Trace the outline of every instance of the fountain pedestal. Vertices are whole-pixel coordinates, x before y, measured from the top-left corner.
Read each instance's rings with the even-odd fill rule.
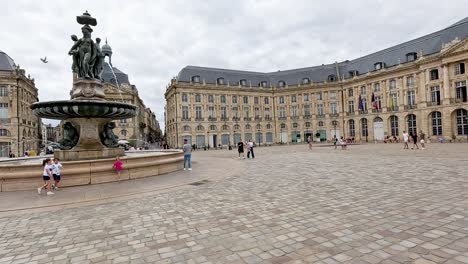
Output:
[[[64,161],[75,160],[83,160],[107,158],[113,158],[124,155],[124,148],[109,148],[102,144],[101,138],[104,131],[104,125],[112,121],[112,118],[70,118],[65,121],[72,123],[75,128],[79,129],[79,139],[77,145],[69,150],[58,150],[54,152],[54,157]]]
[[[72,100],[105,100],[105,95],[102,83],[100,80],[83,80],[77,79],[79,80],[74,81],[72,91],[71,89],[70,95]]]

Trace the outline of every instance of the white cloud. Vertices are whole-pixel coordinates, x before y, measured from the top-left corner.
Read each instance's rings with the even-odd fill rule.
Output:
[[[128,74],[132,84],[136,85],[146,105],[152,107],[163,127],[164,93],[166,85],[184,66],[189,65],[240,69],[264,72],[312,66],[355,58],[443,28],[465,17],[465,0],[455,0],[445,4],[433,0],[401,1],[335,1],[307,1],[254,0],[232,1],[225,0],[189,1],[176,0],[170,1],[144,1],[102,0],[64,1],[2,0],[2,14],[0,21],[3,29],[0,35],[0,49],[7,53],[34,77],[42,100],[68,99],[72,81],[70,69],[71,58],[66,55],[72,43],[69,35],[81,33],[75,17],[87,9],[99,22],[93,33],[93,37],[108,38],[114,52],[112,64]],[[42,64],[38,58],[48,56],[49,64]]]

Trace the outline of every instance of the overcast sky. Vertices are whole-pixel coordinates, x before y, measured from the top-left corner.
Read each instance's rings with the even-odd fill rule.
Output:
[[[67,53],[72,44],[70,34],[81,36],[80,27],[75,18],[86,10],[99,22],[94,29],[93,37],[107,38],[113,50],[113,65],[129,75],[130,82],[135,85],[144,101],[156,114],[160,124],[164,128],[164,92],[167,84],[185,65],[193,65],[265,72],[313,66],[359,57],[444,28],[466,17],[466,0],[453,0],[445,2],[424,0],[386,1],[380,0],[328,1],[241,0],[237,1],[223,0],[187,1],[178,0],[158,1],[130,1],[126,0],[74,1],[52,0],[45,1],[25,0],[0,0],[1,16],[0,50],[4,51],[36,79],[40,101],[68,99],[72,81],[71,60]],[[46,55],[50,63],[44,64],[38,59]]]

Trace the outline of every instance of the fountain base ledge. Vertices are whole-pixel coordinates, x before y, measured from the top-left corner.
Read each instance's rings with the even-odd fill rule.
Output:
[[[123,148],[100,148],[98,149],[83,149],[61,150],[56,150],[54,153],[54,158],[58,158],[62,161],[90,160],[96,159],[107,158],[114,158],[118,156],[121,157],[125,155],[125,152]]]

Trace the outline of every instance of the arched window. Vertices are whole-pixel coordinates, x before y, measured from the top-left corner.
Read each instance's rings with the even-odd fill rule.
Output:
[[[298,123],[293,123],[292,126],[294,128],[298,128]]]
[[[417,129],[416,116],[413,114],[409,114],[407,118],[408,126],[408,133],[417,134]]]
[[[436,111],[431,113],[432,132],[432,135],[436,136],[438,135],[442,135],[442,123],[441,112]]]
[[[303,78],[302,80],[302,84],[309,84],[310,83],[310,79],[308,78]]]
[[[229,126],[225,124],[222,126],[222,130],[224,131],[229,130]]]
[[[385,67],[383,66],[386,65],[382,62],[378,62],[374,64],[374,68],[375,70],[379,70]]]
[[[243,86],[247,86],[247,80],[245,79],[241,79],[239,82],[240,85]]]
[[[192,76],[191,78],[192,82],[196,83],[200,83],[200,76],[196,75],[197,76]]]
[[[226,104],[226,96],[225,95],[221,95],[220,98],[220,102],[224,104],[225,102]]]
[[[216,129],[216,125],[210,125],[210,129],[211,131],[215,131]]]
[[[398,121],[398,117],[394,115],[393,115],[391,116],[390,117],[390,124],[391,132],[391,136],[399,136]]]
[[[284,104],[284,97],[282,96],[279,97],[279,102],[280,104]]]
[[[190,126],[186,125],[183,127],[183,131],[187,131],[185,132],[190,131]]]
[[[331,75],[329,75],[327,79],[328,82],[335,82],[337,79],[335,75],[333,74]]]
[[[246,126],[245,124],[245,129],[248,130],[252,129],[251,128],[251,127],[248,123]]]
[[[128,132],[126,131],[128,130],[121,130],[120,134],[125,137],[126,137]]]
[[[235,126],[234,124],[234,128],[233,126],[234,130],[240,130],[240,125],[236,124]]]
[[[197,131],[203,131],[204,129],[205,128],[201,125],[198,125],[196,128]]]
[[[322,121],[318,121],[318,125],[319,127],[323,127],[324,126],[324,122]]]
[[[280,81],[278,81],[278,87],[281,88],[285,87],[286,86],[286,82],[282,80]]]
[[[349,131],[349,136],[354,137],[355,137],[355,124],[354,119],[353,121],[352,119],[348,121]]]
[[[280,128],[285,129],[286,128],[286,124],[282,123],[280,126]]]
[[[468,133],[467,110],[463,109],[457,109],[456,112],[457,135],[467,135]]]
[[[261,125],[259,124],[257,124],[256,127],[257,130],[260,130],[261,129]]]
[[[368,135],[368,122],[366,118],[362,118],[361,121],[361,126],[362,136],[367,137]]]
[[[305,125],[306,128],[310,128],[311,127],[311,123],[310,122],[306,122]]]
[[[220,77],[221,78],[217,78],[217,84],[220,85],[224,85],[224,78]]]
[[[271,128],[271,124],[267,124],[266,127],[269,131]]]
[[[266,88],[267,86],[267,81],[261,81],[259,84],[260,87]]]
[[[264,100],[264,104],[269,104],[269,97],[265,97]]]

